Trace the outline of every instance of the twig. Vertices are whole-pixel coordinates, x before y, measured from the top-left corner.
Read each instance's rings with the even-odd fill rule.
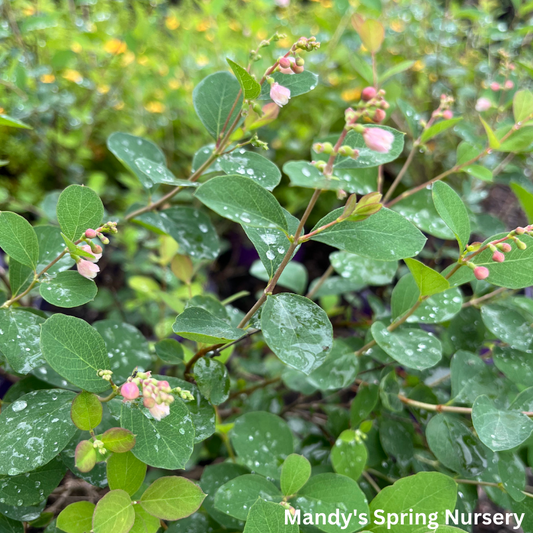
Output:
[[[312,299],[326,281],[331,275],[334,271],[334,269],[332,265],[330,265],[311,290],[307,293],[306,297],[310,299]]]

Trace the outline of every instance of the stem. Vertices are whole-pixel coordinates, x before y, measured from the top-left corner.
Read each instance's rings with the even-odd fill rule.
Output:
[[[417,141],[415,141],[411,150],[402,168],[390,187],[387,192],[383,200],[384,203],[386,203],[403,178],[413,159],[415,154],[418,147]]]
[[[279,382],[281,379],[281,377],[276,377],[262,382],[251,387],[238,391],[233,392],[227,399],[230,400],[238,397],[241,395],[249,395],[258,390],[266,387],[269,385]]]
[[[242,89],[240,89],[235,100],[231,109],[228,115],[221,131],[217,140],[216,147],[217,149],[220,145],[220,143],[223,138],[224,133],[226,129],[230,119],[235,109],[240,97],[242,93]]]
[[[307,298],[312,299],[314,296],[325,282],[331,275],[334,271],[334,269],[332,265],[331,264],[328,268],[320,278],[313,288],[313,289],[308,292],[306,296]]]
[[[367,471],[363,471],[362,475],[364,476],[367,482],[371,485],[375,492],[379,494],[381,491],[380,487],[377,484]]]
[[[98,396],[99,401],[103,403],[109,402],[111,400],[117,396],[120,392],[120,388],[118,387],[116,387],[107,397],[103,397],[103,398]]]
[[[500,288],[493,291],[489,293],[477,298],[473,298],[463,304],[463,308],[471,306],[475,306],[482,302],[487,300],[493,297],[506,291],[507,289],[504,287],[500,287]]]

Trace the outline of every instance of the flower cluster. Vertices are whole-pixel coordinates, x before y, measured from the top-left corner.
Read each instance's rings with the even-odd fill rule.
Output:
[[[103,250],[101,246],[92,242],[92,239],[98,238],[104,244],[109,244],[109,240],[103,233],[117,233],[117,224],[114,222],[108,222],[103,226],[95,230],[90,228],[86,230],[81,240],[84,244],[78,245],[75,249],[70,251],[71,257],[75,260],[78,272],[83,276],[89,279],[94,279],[100,270],[99,266],[96,264],[102,256]]]

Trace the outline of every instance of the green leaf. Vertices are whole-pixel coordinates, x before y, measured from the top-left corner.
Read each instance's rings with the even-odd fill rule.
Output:
[[[135,165],[154,185],[161,184],[184,187],[198,187],[199,183],[183,179],[179,179],[174,176],[170,170],[166,167],[165,163],[157,163],[145,157],[135,159]]]
[[[88,501],[80,501],[68,505],[58,516],[56,526],[67,533],[84,533],[92,529],[92,518],[95,508],[95,504]]]
[[[7,407],[3,407],[0,417],[0,425],[2,429],[0,436],[0,475],[8,475],[12,476],[31,471],[49,462],[65,448],[77,430],[70,418],[70,407],[75,394],[69,391],[53,389],[51,390],[38,390],[24,395]],[[23,444],[24,453],[21,453],[21,440]]]
[[[6,254],[23,265],[32,268],[35,272],[39,254],[39,246],[37,236],[32,226],[21,216],[11,212],[4,211],[0,213],[0,246]]]
[[[350,409],[351,417],[351,421],[350,423],[352,428],[357,428],[363,421],[367,419],[378,403],[379,397],[379,389],[378,385],[370,383],[370,384],[360,386],[355,397],[352,402]]]
[[[379,389],[380,398],[382,403],[385,408],[393,412],[401,412],[403,409],[403,404],[398,397],[400,391],[400,387],[396,375],[394,371],[391,371],[386,374],[380,382]]]
[[[87,440],[83,440],[78,443],[75,450],[75,466],[78,471],[85,473],[90,472],[94,468],[98,458],[96,450],[93,445],[93,442]]]
[[[178,335],[193,341],[212,344],[221,344],[230,342],[239,339],[245,332],[216,317],[204,309],[199,307],[189,307],[176,318],[173,327],[173,331]]]
[[[412,369],[423,370],[434,366],[442,359],[442,347],[438,338],[423,330],[403,327],[391,332],[389,332],[384,324],[380,322],[375,322],[371,327],[372,335],[378,344],[385,352],[402,365]]]
[[[359,479],[366,465],[368,454],[366,447],[361,438],[354,430],[344,430],[337,439],[331,451],[331,461],[335,472],[346,476],[356,481]]]
[[[521,90],[516,92],[513,98],[513,112],[514,118],[516,123],[522,122],[530,117],[533,113],[533,93],[528,90]]]
[[[345,476],[329,473],[323,473],[312,477],[308,483],[300,490],[294,503],[295,507],[305,513],[324,513],[328,516],[332,513],[336,513],[340,509],[345,509],[351,512],[356,509],[359,515],[366,513],[368,517],[368,505],[364,494],[355,481]],[[319,529],[328,533],[338,533],[339,526],[320,523]],[[351,520],[348,526],[344,531],[351,533],[360,529],[359,520]]]
[[[449,282],[443,276],[421,262],[417,260],[409,258],[403,259],[411,272],[420,292],[420,297],[433,295],[444,291],[450,288]]]
[[[318,84],[318,75],[315,74],[307,70],[299,74],[286,74],[279,72],[274,72],[271,76],[274,80],[274,81],[287,88],[291,91],[290,96],[292,98],[305,94],[315,89]],[[258,99],[261,100],[271,100],[270,95],[271,86],[267,80],[262,84],[261,93]]]
[[[136,164],[137,159],[145,158],[157,164],[166,166],[166,159],[164,153],[151,141],[127,133],[119,132],[114,132],[107,138],[107,147],[124,166],[128,170],[136,176],[144,187],[150,190],[154,185],[154,181],[141,170]]]
[[[16,521],[11,519],[6,516],[0,515],[0,527],[2,532],[9,533],[24,533],[24,526],[20,521]],[[77,533],[76,531],[72,533]]]
[[[256,473],[276,479],[280,477],[279,468],[288,455],[293,454],[293,436],[286,422],[275,414],[259,411],[254,411],[239,417],[230,433],[231,442],[240,461]],[[265,441],[269,443],[268,447],[264,445]]]
[[[490,148],[497,150],[500,146],[501,144],[499,140],[496,136],[494,132],[488,123],[480,116],[480,121],[481,121],[486,133],[489,143]]]
[[[462,403],[473,403],[478,396],[494,389],[494,376],[490,371],[486,364],[475,354],[460,349],[454,356],[451,363],[451,374],[452,396],[455,402]]]
[[[155,350],[158,357],[164,362],[172,364],[177,364],[184,361],[184,352],[183,348],[179,342],[174,339],[164,339],[155,343]]]
[[[325,311],[312,301],[300,295],[284,293],[273,296],[269,296],[261,314],[261,327],[266,343],[281,360],[288,365],[307,374],[309,374],[323,363],[332,346],[333,340],[333,329]]]
[[[199,487],[194,483],[186,478],[175,476],[169,476],[160,478],[153,482],[147,490],[141,495],[140,504],[144,510],[152,515],[165,520],[178,520],[189,516],[198,510],[204,499],[205,495]]]
[[[442,219],[453,232],[459,244],[460,251],[464,250],[469,241],[471,229],[467,210],[459,195],[448,185],[441,181],[438,181],[433,184],[432,193],[433,200],[436,209]]]
[[[386,70],[386,71],[378,76],[380,86],[382,84],[391,77],[395,75],[410,69],[416,62],[413,60],[406,60],[399,63]]]
[[[133,525],[135,518],[135,514],[130,497],[124,490],[112,490],[99,500],[94,511],[92,526],[93,533],[128,533]]]
[[[221,168],[226,174],[235,175],[241,175],[247,177],[260,185],[266,189],[271,191],[278,185],[281,179],[281,173],[278,167],[268,159],[255,152],[247,151],[241,148],[221,157],[218,161]]]
[[[308,280],[307,270],[303,264],[295,261],[287,263],[278,280],[277,285],[288,288],[299,294],[302,294],[307,286]],[[271,278],[268,273],[262,262],[258,260],[253,263],[250,269],[250,274],[263,281],[268,282]]]
[[[422,472],[399,480],[384,489],[372,500],[370,506],[371,517],[376,511],[381,510],[386,514],[399,514],[403,512],[413,513],[413,517],[418,513],[428,516],[432,513],[438,513],[438,521],[440,525],[438,530],[444,529],[445,511],[454,511],[457,497],[457,485],[449,476],[434,472]],[[393,526],[395,533],[421,533],[428,528],[421,525],[417,529],[408,524]],[[383,525],[372,524],[366,529],[379,533],[389,532],[386,520]]]
[[[60,460],[56,458],[51,461],[47,464],[29,473],[14,475],[16,476],[0,476],[0,500],[7,505],[19,506],[28,506],[35,505],[46,499],[60,483],[64,476],[66,468]]]
[[[270,481],[259,475],[253,474],[248,474],[232,479],[219,488],[215,495],[214,505],[217,510],[225,514],[243,521],[247,520],[250,509],[259,497],[267,501],[272,501],[278,503],[282,500],[282,495],[278,488]]]
[[[391,283],[394,277],[399,264],[395,261],[378,261],[347,252],[335,252],[330,255],[331,264],[335,270],[342,278],[351,280],[362,285],[386,285]]]
[[[102,434],[99,438],[104,444],[106,449],[111,452],[118,453],[125,453],[130,451],[135,444],[135,436],[128,430],[121,428],[110,428]]]
[[[393,290],[391,300],[392,319],[394,320],[400,317],[414,306],[417,302],[419,300],[420,292],[413,275],[409,273],[400,278]]]
[[[424,143],[428,141],[443,132],[455,126],[459,122],[464,119],[461,117],[446,120],[442,120],[431,126],[424,131],[421,136],[421,142]]]
[[[526,153],[530,152],[533,148],[533,140],[532,135],[533,131],[533,127],[523,127],[518,130],[511,133],[510,137],[505,140],[501,145],[499,150],[503,152]],[[512,131],[510,125],[497,129],[496,134],[500,140],[503,136]]]
[[[250,75],[248,71],[227,57],[226,60],[232,70],[238,81],[242,89],[245,99],[252,100],[256,98],[260,95],[261,91],[261,85]]]
[[[162,468],[170,470],[184,469],[193,451],[194,441],[194,429],[189,412],[185,404],[177,398],[170,407],[170,414],[159,421],[153,419],[146,409],[122,403],[120,415],[121,426],[131,431],[136,437],[136,444],[132,451],[137,458],[147,464],[156,468]]]
[[[124,453],[116,453],[110,456],[107,462],[107,477],[110,489],[113,490],[119,489],[123,490],[132,496],[137,492],[142,485],[146,475],[147,465],[135,457],[131,451]]]
[[[399,468],[402,473],[408,472],[414,460],[414,450],[413,441],[414,433],[412,425],[408,422],[399,419],[395,420],[386,417],[380,424],[379,429],[379,437],[381,446],[387,455],[394,457]]]
[[[286,510],[279,504],[258,499],[250,509],[247,521],[244,529],[244,533],[265,533],[266,530],[269,533],[298,533],[298,526],[295,524],[286,523]]]
[[[274,196],[252,180],[238,175],[228,175],[213,178],[200,186],[195,195],[201,202],[221,216],[242,224],[254,227],[275,228],[288,231],[287,221],[280,205]]]
[[[218,139],[226,122],[229,125],[233,124],[242,109],[243,98],[242,93],[239,97],[240,85],[236,78],[228,72],[223,71],[212,74],[206,77],[196,86],[193,92],[193,102],[194,108],[200,120],[210,134],[216,139]]]
[[[533,431],[533,422],[525,415],[520,412],[499,410],[495,407],[493,402],[485,394],[477,398],[473,405],[472,416],[472,420],[477,433],[481,441],[494,452],[509,450],[518,446],[528,439]]]
[[[98,370],[110,369],[105,343],[97,331],[86,322],[77,318],[60,314],[55,314],[44,323],[41,328],[41,346],[43,355],[48,364],[58,373],[75,385],[90,392],[99,393],[106,391],[109,387],[109,383],[97,375]]]
[[[76,396],[72,403],[71,412],[71,418],[75,425],[80,429],[88,431],[96,428],[100,424],[102,420],[103,406],[97,396],[83,390],[79,395]]]
[[[32,127],[19,120],[4,114],[0,114],[0,126],[6,126],[24,129],[33,129]]]
[[[82,276],[76,271],[67,271],[58,273],[56,277],[41,282],[39,291],[44,300],[53,305],[64,308],[71,308],[80,306],[94,300],[98,290],[96,285],[93,281]]]
[[[510,380],[515,384],[529,387],[533,387],[533,369],[530,365],[530,354],[507,347],[495,346],[493,350],[493,357],[495,366]]]
[[[431,450],[439,462],[448,468],[463,476],[477,476],[483,472],[487,466],[487,458],[483,447],[471,431],[461,419],[455,416],[446,414],[438,414],[430,420],[426,430],[426,437]]]
[[[202,395],[214,405],[218,405],[226,401],[229,396],[230,384],[230,380],[226,366],[219,361],[207,357],[203,357],[195,363],[193,370],[193,374]]]
[[[74,241],[80,238],[87,229],[95,229],[99,227],[102,221],[104,213],[103,203],[97,193],[90,188],[78,185],[70,185],[60,194],[57,206],[57,218],[62,231],[68,238]]]
[[[498,455],[498,471],[504,487],[506,491],[514,501],[523,501],[526,497],[524,492],[526,487],[526,473],[524,465],[518,456],[510,452],[500,452]]]
[[[45,323],[42,317],[27,310],[9,308],[0,310],[0,351],[14,371],[21,374],[26,374],[35,368],[43,365],[45,361],[42,355],[41,347],[39,341],[41,324]]]
[[[499,339],[508,344],[512,348],[524,351],[527,351],[533,342],[533,330],[531,327],[531,321],[526,318],[523,313],[515,309],[506,306],[495,304],[483,306],[481,313],[483,321],[488,330],[492,333]]]
[[[518,183],[513,181],[510,184],[510,186],[515,195],[518,199],[523,210],[527,217],[528,222],[533,221],[533,194],[528,190],[527,190]]]
[[[358,255],[381,261],[392,261],[417,255],[423,247],[426,239],[419,230],[398,213],[382,208],[379,212],[360,222],[344,221],[334,225],[315,236],[311,239]],[[332,212],[317,223],[313,230],[335,220],[342,214],[343,207]]]
[[[161,524],[160,520],[146,512],[140,505],[134,503],[135,519],[134,525],[129,533],[156,533],[159,531]]]
[[[311,475],[311,465],[307,459],[304,456],[296,454],[290,454],[283,464],[280,483],[281,483],[281,490],[285,496],[290,496],[296,494],[308,481]]]
[[[422,117],[411,104],[401,99],[397,99],[397,103],[398,107],[402,114],[406,122],[411,133],[413,138],[417,139],[421,132],[421,128],[420,121]]]

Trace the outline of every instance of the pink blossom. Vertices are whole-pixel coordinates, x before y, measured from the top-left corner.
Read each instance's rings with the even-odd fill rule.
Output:
[[[495,82],[492,82],[490,85],[491,90],[494,91],[498,91],[500,90],[500,86],[499,83]]]
[[[392,146],[394,139],[393,134],[386,130],[379,128],[366,128],[363,133],[363,137],[366,145],[369,149],[382,153],[388,153]]]
[[[295,61],[294,57],[281,57],[279,61],[280,71],[285,74],[294,74],[293,69],[292,71],[291,65],[296,62]]]
[[[133,382],[128,382],[121,386],[121,393],[125,400],[133,400],[140,396],[140,392],[138,388]]]
[[[290,0],[275,0],[275,4],[280,7],[285,8],[289,6],[290,4]]]
[[[489,271],[486,267],[480,266],[479,266],[474,269],[474,275],[478,280],[482,280],[486,279],[489,275]]]
[[[89,260],[95,263],[98,262],[102,255],[101,253],[94,253],[89,245],[81,245],[83,246],[79,246],[79,248],[88,253],[94,256],[94,259]]]
[[[290,98],[291,93],[290,89],[283,86],[276,82],[271,86],[270,95],[271,99],[280,107],[282,107],[287,104]]]
[[[375,88],[371,86],[364,88],[361,94],[361,98],[365,101],[369,101],[370,100],[376,96],[377,92]]]
[[[512,80],[507,80],[504,85],[506,89],[512,89],[514,88],[514,84]]]
[[[482,112],[486,111],[492,107],[492,104],[490,100],[486,98],[482,97],[477,100],[475,107],[476,111],[481,112]]]
[[[77,265],[78,272],[83,276],[89,279],[94,279],[100,270],[100,268],[93,262],[82,259],[80,259]]]
[[[153,418],[159,421],[170,414],[170,409],[168,404],[157,404],[157,402],[154,406],[149,409],[149,411]]]
[[[504,263],[505,258],[504,254],[502,252],[496,251],[493,255],[492,257],[493,261],[502,263],[503,261]]]
[[[444,113],[442,114],[444,119],[448,120],[453,118],[453,112],[450,110],[446,110],[442,112]]]

